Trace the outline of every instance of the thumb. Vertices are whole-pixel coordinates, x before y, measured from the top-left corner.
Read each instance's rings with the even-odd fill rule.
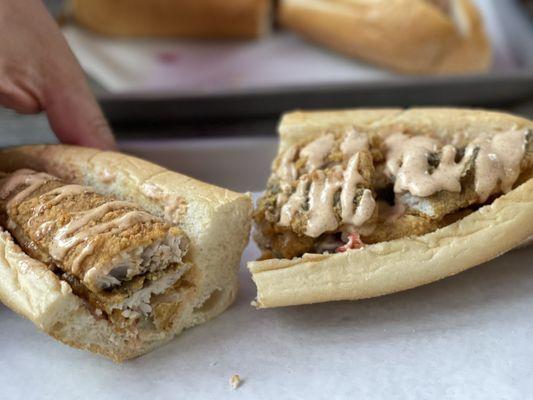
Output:
[[[112,150],[116,149],[116,143],[108,123],[105,118],[100,108],[89,89],[84,84],[80,91],[71,89],[51,91],[46,97],[44,108],[48,118],[50,126],[60,141],[65,143],[97,148],[105,150]]]

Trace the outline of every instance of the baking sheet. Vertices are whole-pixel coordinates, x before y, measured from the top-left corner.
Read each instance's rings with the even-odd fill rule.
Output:
[[[171,343],[141,358],[119,365],[93,355],[64,346],[36,330],[33,325],[0,305],[0,376],[1,398],[54,400],[71,399],[188,399],[420,399],[522,399],[530,397],[533,390],[533,344],[531,340],[533,297],[532,248],[515,250],[493,261],[451,278],[405,292],[374,299],[354,302],[340,302],[258,311],[249,305],[255,295],[255,288],[243,264],[258,257],[258,249],[251,243],[245,251],[240,273],[241,288],[236,303],[225,313],[213,321],[187,331]],[[235,373],[242,377],[242,385],[234,391],[228,381]]]
[[[372,81],[392,81],[400,79],[398,75],[346,57],[338,56],[287,31],[281,31],[259,41],[198,41],[157,39],[119,38],[112,39],[92,33],[74,25],[63,28],[66,37],[85,69],[106,89],[113,93],[140,93],[171,92],[175,94],[201,93],[205,95],[273,88]],[[511,38],[505,28],[508,16],[503,20],[496,5],[503,2],[492,0],[477,0],[478,5],[483,14],[486,27],[494,49],[492,74],[510,73],[524,68],[523,61],[515,53],[510,45]]]
[[[179,40],[111,39],[102,37],[72,26],[66,26],[64,30],[66,37],[85,69],[97,83],[97,95],[107,115],[113,122],[122,123],[146,121],[179,120],[232,119],[274,115],[293,108],[322,108],[364,106],[455,105],[494,105],[527,98],[533,95],[533,28],[523,9],[519,8],[517,1],[477,0],[486,21],[487,29],[495,50],[494,65],[490,73],[455,77],[426,77],[400,76],[357,61],[336,55],[289,32],[279,32],[258,42],[199,42]]]

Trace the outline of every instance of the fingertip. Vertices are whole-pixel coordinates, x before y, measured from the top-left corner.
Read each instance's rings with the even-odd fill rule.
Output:
[[[92,147],[97,148],[103,150],[115,151],[118,149],[116,141],[114,136],[109,125],[105,119],[103,119],[97,123],[96,123],[94,127],[90,129],[91,135],[85,136],[80,138],[80,144],[88,147]]]
[[[72,116],[66,116],[57,120],[57,118],[53,119],[49,117],[49,122],[52,129],[58,138],[62,143],[87,147],[91,147],[103,150],[117,150],[117,145],[114,136],[107,122],[103,116],[87,121],[76,119],[72,120]]]
[[[96,148],[104,150],[116,150],[117,146],[113,133],[106,119],[98,105],[90,95],[85,96],[59,96],[49,101],[45,110],[47,114],[50,126],[58,138],[63,143]]]

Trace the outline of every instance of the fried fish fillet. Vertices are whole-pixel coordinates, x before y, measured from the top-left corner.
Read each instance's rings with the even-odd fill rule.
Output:
[[[187,247],[187,239],[180,229],[142,210],[134,204],[98,194],[87,187],[67,184],[47,174],[26,170],[20,170],[3,178],[0,182],[0,220],[13,234],[23,249],[33,257],[74,276],[85,284],[91,291],[99,291],[113,287],[145,273],[160,271],[175,263],[181,263]]]

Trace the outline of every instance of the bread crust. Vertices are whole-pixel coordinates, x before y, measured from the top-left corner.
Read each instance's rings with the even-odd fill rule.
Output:
[[[367,2],[352,0],[282,0],[279,13],[282,24],[310,39],[346,55],[364,60],[402,73],[419,74],[448,74],[471,73],[486,71],[490,67],[492,55],[490,43],[485,32],[479,12],[470,0],[450,0],[455,6],[456,14],[447,14],[434,5],[425,0],[382,0]]]
[[[182,300],[179,318],[170,332],[159,332],[139,338],[117,333],[108,322],[92,314],[82,300],[73,294],[69,285],[59,279],[43,264],[29,257],[16,245],[8,232],[0,231],[0,300],[16,312],[29,319],[40,329],[59,340],[74,347],[91,351],[108,357],[118,362],[141,355],[169,341],[184,329],[205,322],[221,313],[234,301],[238,287],[237,274],[241,255],[248,241],[250,225],[251,201],[249,195],[235,193],[165,169],[154,164],[122,154],[64,145],[35,145],[0,150],[0,171],[10,172],[24,167],[47,172],[64,180],[94,187],[98,192],[133,201],[148,211],[179,225],[192,241],[188,257],[194,268],[191,278],[195,288]]]
[[[262,308],[286,306],[340,300],[353,300],[385,295],[433,282],[458,273],[494,258],[526,242],[533,234],[533,224],[523,223],[533,218],[533,178],[466,217],[437,231],[421,236],[368,245],[361,249],[332,255],[310,254],[290,260],[270,260],[247,263],[257,288],[257,307]],[[353,126],[385,135],[401,129],[429,133],[443,138],[460,133],[467,142],[480,133],[504,131],[514,129],[533,129],[533,121],[502,113],[463,109],[355,110],[314,112],[297,112],[285,115],[280,126],[280,152],[293,144],[328,131],[345,130]]]
[[[270,21],[271,5],[269,0],[206,0],[202,1],[192,0],[153,0],[149,1],[141,0],[72,0],[71,4],[72,14],[75,20],[80,24],[99,33],[114,36],[148,36],[163,37],[168,36],[198,38],[255,38],[266,34],[270,28]]]

